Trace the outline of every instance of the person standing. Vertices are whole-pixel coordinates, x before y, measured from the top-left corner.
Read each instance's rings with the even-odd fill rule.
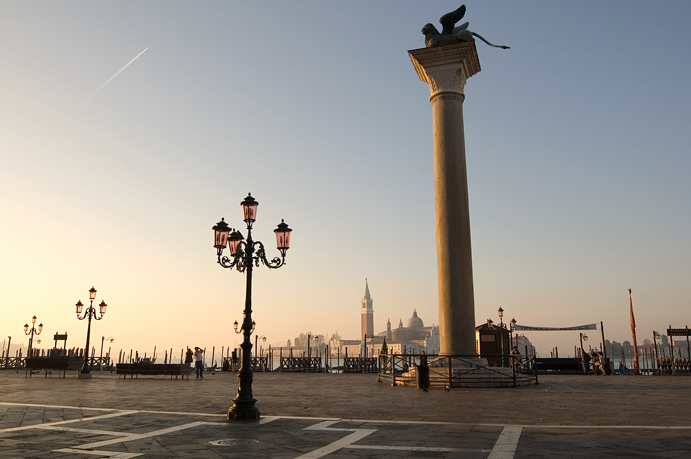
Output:
[[[232,360],[231,358],[232,366],[232,370],[233,372],[237,372],[237,368],[238,360],[237,351],[235,348],[232,352]]]
[[[197,347],[195,347],[195,351],[194,355],[195,361],[195,365],[196,377],[199,378],[201,377],[203,380],[203,352],[201,348]]]
[[[193,355],[192,351],[188,346],[187,349],[185,356],[185,364],[187,365],[191,365],[193,361]]]

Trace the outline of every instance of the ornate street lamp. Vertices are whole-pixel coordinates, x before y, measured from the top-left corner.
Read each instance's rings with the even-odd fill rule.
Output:
[[[238,377],[239,386],[238,393],[228,413],[228,420],[259,420],[260,414],[252,394],[252,385],[253,375],[251,366],[252,346],[250,337],[256,325],[252,320],[251,314],[252,272],[254,266],[259,267],[260,262],[270,269],[277,269],[285,264],[285,256],[290,244],[290,234],[292,230],[283,220],[274,231],[276,237],[277,247],[282,257],[276,257],[269,261],[266,256],[264,245],[259,241],[252,241],[252,227],[256,217],[258,202],[249,194],[241,203],[243,211],[243,219],[246,224],[247,232],[246,240],[240,232],[230,228],[223,219],[212,228],[214,232],[214,246],[217,250],[218,263],[224,268],[235,269],[246,274],[246,298],[242,324],[238,332],[238,322],[233,323],[236,333],[243,333],[241,368]],[[227,245],[231,256],[226,256],[222,253]]]
[[[32,318],[32,325],[30,329],[28,324],[24,324],[24,331],[26,335],[30,335],[27,353],[27,357],[32,357],[32,351],[33,339],[34,335],[40,335],[44,326],[41,322],[38,326],[38,329],[36,329],[35,324],[38,318],[34,315]]]
[[[517,321],[514,317],[510,322],[510,337],[511,349],[513,352],[513,347],[514,347],[512,335],[515,329]]]
[[[84,307],[84,306],[80,299],[76,304],[76,312],[78,320],[83,320],[88,318],[88,323],[86,343],[84,351],[84,363],[79,376],[80,379],[90,379],[91,377],[89,358],[90,350],[89,352],[91,322],[92,318],[96,320],[101,320],[106,312],[107,305],[103,300],[98,306],[100,315],[97,315],[96,309],[93,306],[93,302],[96,296],[97,291],[93,286],[89,291],[90,306],[84,312],[83,316],[80,315]]]

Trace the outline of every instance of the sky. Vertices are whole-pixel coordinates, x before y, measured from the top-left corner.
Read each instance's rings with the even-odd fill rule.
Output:
[[[92,324],[92,343],[114,336],[113,349],[147,351],[198,346],[218,349],[240,343],[232,324],[243,317],[245,275],[218,266],[210,228],[223,217],[232,227],[243,227],[240,203],[249,191],[260,202],[253,234],[276,257],[273,229],[283,218],[294,231],[284,268],[254,270],[253,311],[257,334],[276,347],[304,332],[359,339],[361,302],[367,277],[374,302],[376,332],[417,312],[427,326],[438,323],[431,109],[428,86],[419,80],[406,51],[425,46],[421,26],[460,6],[451,1],[135,2],[56,1],[0,2],[0,324],[0,336],[26,345],[23,327],[35,314],[44,327],[42,348],[52,347],[52,334],[68,332],[67,347],[84,346],[87,322],[76,319],[74,303],[87,301],[91,285],[109,306],[104,319]],[[562,327],[603,322],[608,340],[631,340],[628,288],[632,288],[639,343],[669,326],[682,328],[691,322],[685,285],[691,275],[691,156],[691,65],[689,57],[691,2],[585,1],[577,3],[542,1],[466,1],[469,29],[510,50],[500,50],[476,41],[482,70],[466,82],[464,112],[477,325],[497,316],[498,307],[522,325]],[[558,346],[560,355],[573,354],[579,332],[525,333],[543,357]]]

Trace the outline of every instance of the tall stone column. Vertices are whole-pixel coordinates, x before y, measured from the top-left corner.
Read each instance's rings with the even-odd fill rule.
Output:
[[[440,347],[440,355],[476,354],[473,277],[467,177],[463,119],[464,86],[468,78],[481,70],[475,44],[469,42],[435,48],[411,50],[409,54],[420,79],[430,85],[433,120],[436,237],[437,247]]]

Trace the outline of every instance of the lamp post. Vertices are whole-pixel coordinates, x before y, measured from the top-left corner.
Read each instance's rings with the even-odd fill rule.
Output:
[[[260,414],[252,395],[251,342],[250,337],[255,325],[251,317],[252,270],[254,266],[259,267],[261,262],[270,269],[276,269],[284,265],[286,252],[289,248],[291,230],[283,220],[274,231],[281,257],[276,257],[269,261],[266,257],[264,245],[259,241],[252,241],[252,226],[256,219],[256,214],[258,202],[249,194],[241,203],[243,210],[243,219],[246,224],[247,232],[247,239],[238,231],[231,229],[223,219],[212,228],[214,232],[214,246],[217,250],[217,262],[224,268],[235,269],[246,274],[246,295],[241,330],[243,334],[241,370],[238,375],[239,390],[228,413],[228,420],[259,420]],[[230,253],[229,257],[222,254],[227,244]]]
[[[513,338],[512,336],[516,326],[517,321],[516,321],[514,317],[510,322],[510,339],[511,351],[513,351],[514,344],[513,343]]]
[[[265,335],[263,335],[260,337],[257,335],[255,335],[255,358],[259,355],[257,354],[258,350],[258,346],[257,343],[259,339],[262,339],[263,342],[266,342],[266,338],[267,339]]]
[[[582,354],[585,354],[585,351],[583,347],[583,341],[587,341],[589,337],[585,334],[581,332],[579,332],[580,338],[580,345]],[[586,363],[584,355],[581,356],[584,374],[585,374],[589,371],[586,367]]]
[[[79,379],[90,379],[91,375],[89,361],[90,331],[92,318],[96,320],[101,320],[103,317],[106,311],[107,304],[103,301],[98,305],[100,315],[97,315],[96,309],[93,306],[93,302],[96,296],[97,291],[93,286],[89,291],[90,306],[84,311],[83,317],[81,314],[84,306],[80,299],[76,304],[76,312],[78,320],[83,320],[88,318],[88,323],[86,343],[84,354],[85,354],[83,367],[79,375]]]
[[[44,326],[41,322],[38,326],[38,329],[36,329],[35,324],[38,318],[34,315],[31,320],[32,320],[32,325],[30,329],[28,324],[24,324],[24,331],[26,335],[30,335],[28,346],[27,357],[31,357],[32,350],[33,340],[34,335],[40,335]]]
[[[368,338],[372,338],[374,337],[373,333],[372,335],[369,335],[365,334],[364,337],[363,341],[363,345],[364,351],[363,349],[362,356],[365,358],[369,357],[368,356],[367,344],[367,340]],[[363,364],[363,369],[364,367],[364,362]]]
[[[102,338],[100,352],[100,356],[99,361],[100,361],[99,365],[99,369],[102,370],[102,366],[103,350],[104,341],[107,340],[111,343],[113,343],[114,339],[112,336],[107,338],[106,339],[103,335]]]
[[[500,319],[500,350],[502,357],[502,365],[503,367],[504,357],[503,359],[504,351],[504,347],[503,332],[505,327],[503,323],[503,313],[504,311],[502,307],[499,307],[498,311],[498,316]]]
[[[661,336],[657,331],[653,331],[654,343],[656,359],[656,363],[657,363],[659,368],[659,358],[661,357],[660,353],[658,349],[657,340],[659,338],[661,338]]]

